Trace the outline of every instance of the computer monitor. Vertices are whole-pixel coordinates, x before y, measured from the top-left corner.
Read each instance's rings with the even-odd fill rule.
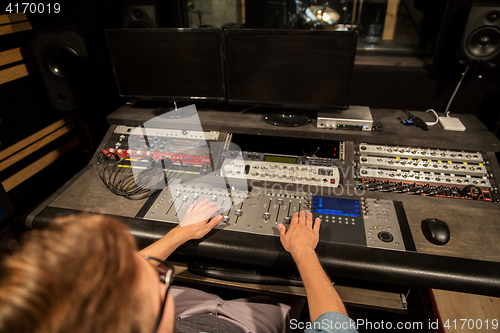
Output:
[[[114,72],[118,86],[119,92],[122,97],[137,98],[141,100],[158,101],[197,101],[220,102],[225,100],[223,57],[222,48],[222,35],[220,29],[111,29],[106,32]]]
[[[289,108],[317,109],[347,109],[356,49],[357,33],[352,31],[285,30],[253,30],[224,30],[227,81],[227,101],[234,103],[256,104]]]

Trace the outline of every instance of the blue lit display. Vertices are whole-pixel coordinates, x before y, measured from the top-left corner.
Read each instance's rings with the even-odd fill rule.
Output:
[[[333,197],[329,197],[315,196],[313,200],[313,213],[324,214],[352,217],[360,217],[360,207],[359,200],[337,198]]]

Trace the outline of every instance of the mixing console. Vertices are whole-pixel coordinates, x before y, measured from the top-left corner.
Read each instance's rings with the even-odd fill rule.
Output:
[[[237,189],[214,185],[214,183],[197,181],[181,182],[177,181],[168,188],[162,191],[146,213],[144,218],[153,220],[178,223],[184,215],[189,205],[207,198],[221,206],[219,213],[223,215],[223,219],[216,228],[234,231],[270,236],[279,236],[278,224],[282,223],[288,226],[294,213],[302,211],[312,212],[313,216],[321,219],[320,240],[327,242],[340,243],[403,251],[413,249],[411,236],[404,238],[401,226],[407,226],[406,217],[401,203],[388,200],[361,198],[347,198],[320,196],[313,196],[308,193],[289,191],[285,194],[276,194],[272,191],[259,187],[252,187],[250,191],[245,188]]]

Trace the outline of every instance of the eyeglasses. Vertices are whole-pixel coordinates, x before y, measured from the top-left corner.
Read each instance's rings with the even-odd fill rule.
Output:
[[[172,282],[173,282],[173,277],[174,269],[171,265],[164,261],[159,259],[147,256],[143,257],[158,271],[160,283],[164,284],[166,289],[165,293],[160,310],[160,313],[156,323],[155,328],[153,332],[157,332],[159,326],[163,315],[167,298],[168,293]]]

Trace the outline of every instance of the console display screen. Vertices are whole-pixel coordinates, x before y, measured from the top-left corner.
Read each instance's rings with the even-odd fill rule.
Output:
[[[273,162],[288,163],[296,164],[297,162],[297,158],[293,157],[280,156],[270,155],[265,155],[265,156],[264,160],[267,161]]]
[[[359,217],[361,216],[360,211],[360,205],[359,200],[347,199],[331,197],[315,196],[313,200],[313,213],[324,214],[336,215],[340,216]]]

